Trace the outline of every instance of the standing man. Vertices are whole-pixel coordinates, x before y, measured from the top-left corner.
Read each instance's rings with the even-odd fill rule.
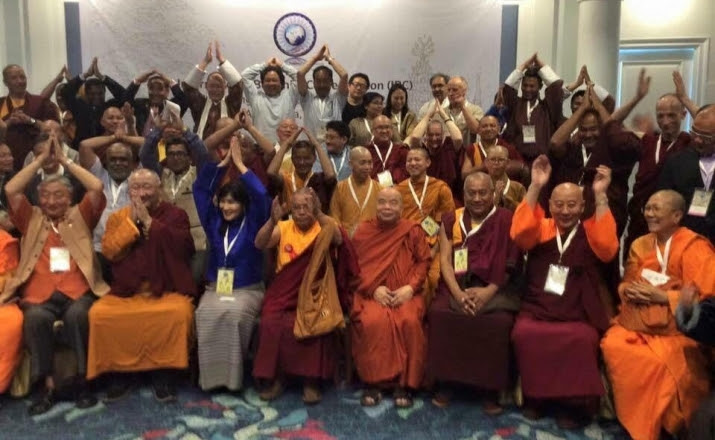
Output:
[[[373,164],[370,152],[364,147],[357,146],[350,150],[350,166],[353,172],[348,178],[338,183],[331,200],[330,209],[330,214],[348,233],[352,237],[359,223],[373,219],[376,214],[377,195],[380,189],[379,183],[370,177]]]
[[[370,82],[367,74],[358,72],[350,76],[348,84],[348,92],[347,101],[342,111],[342,120],[348,125],[352,119],[360,117],[365,117],[366,111],[363,101],[363,97],[370,87]]]

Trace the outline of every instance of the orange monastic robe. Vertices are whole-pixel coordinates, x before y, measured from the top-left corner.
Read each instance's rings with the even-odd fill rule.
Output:
[[[358,224],[361,222],[374,219],[376,215],[377,195],[381,188],[378,182],[370,178],[362,184],[357,184],[351,175],[348,179],[338,182],[337,186],[330,203],[330,214],[348,233],[352,237]]]
[[[362,280],[351,309],[352,351],[356,367],[361,380],[369,384],[396,382],[403,387],[418,388],[422,381],[426,356],[426,338],[422,322],[425,311],[425,305],[422,290],[430,262],[430,251],[425,239],[425,235],[420,226],[409,220],[401,219],[394,227],[382,227],[376,219],[362,223],[357,228],[353,241],[359,259]],[[393,290],[409,284],[414,291],[413,298],[395,308],[383,306],[373,299],[374,291],[381,285]]]
[[[20,358],[22,342],[23,315],[17,304],[0,305],[0,394],[6,390],[11,381]],[[19,261],[19,250],[18,241],[5,231],[0,229],[0,291],[4,287],[5,283],[11,276]]]
[[[623,292],[628,284],[637,281],[646,281],[641,274],[645,268],[660,272],[661,268],[657,258],[655,234],[651,233],[637,239],[631,247],[623,280],[619,288],[622,303],[620,313],[602,340],[601,345],[608,373],[613,386],[616,412],[619,420],[634,440],[658,439],[662,428],[675,435],[688,423],[692,414],[708,394],[709,382],[705,359],[699,350],[696,342],[683,335],[676,327],[675,313],[682,286],[693,282],[704,296],[715,293],[715,271],[703,263],[715,260],[715,249],[708,240],[681,226],[673,235],[665,274],[671,279],[659,288],[667,292],[668,304],[639,305],[627,300]],[[662,245],[660,249],[664,256],[664,250]]]
[[[419,223],[429,215],[437,224],[441,224],[442,215],[456,209],[452,193],[448,185],[443,181],[433,177],[425,176],[411,186],[415,193],[414,197],[409,186],[411,179],[407,179],[398,184],[395,188],[401,193],[403,200],[403,209],[402,218],[415,221]],[[440,262],[437,254],[433,259],[427,277],[424,296],[426,304],[429,305],[437,286],[440,275]],[[438,235],[427,237],[429,246],[434,246],[437,242]],[[425,195],[420,209],[419,202],[422,196],[425,180],[428,179]]]

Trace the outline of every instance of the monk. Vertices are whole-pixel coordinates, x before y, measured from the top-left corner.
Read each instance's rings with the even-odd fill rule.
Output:
[[[422,321],[425,311],[423,291],[431,256],[424,231],[418,224],[402,216],[403,201],[400,192],[393,188],[387,188],[379,191],[377,203],[377,218],[360,224],[353,239],[360,263],[362,279],[356,294],[350,316],[353,345],[352,351],[359,376],[368,388],[364,390],[361,400],[362,406],[376,406],[382,398],[381,389],[389,386],[394,388],[395,405],[400,408],[412,407],[413,401],[410,392],[420,386],[423,378],[426,349],[426,340]]]
[[[525,417],[538,418],[541,404],[548,400],[561,405],[561,411],[557,416],[557,424],[563,428],[573,428],[587,421],[595,410],[600,396],[604,393],[598,366],[598,351],[599,335],[609,326],[607,308],[599,296],[597,262],[609,262],[616,256],[618,248],[615,221],[609,209],[606,193],[610,180],[610,170],[602,166],[598,168],[592,187],[596,198],[596,210],[594,215],[580,223],[585,204],[580,187],[570,183],[562,184],[555,187],[548,202],[552,218],[547,219],[538,201],[539,194],[550,178],[551,168],[547,157],[543,155],[534,160],[530,185],[525,198],[515,211],[510,234],[520,249],[529,252],[526,270],[527,287],[522,297],[521,309],[512,332],[512,340],[521,377],[521,384],[526,404]]]
[[[386,187],[392,186],[402,181],[408,177],[405,166],[408,148],[403,144],[392,142],[393,132],[392,123],[389,117],[383,115],[379,115],[373,121],[372,129],[373,131],[373,140],[366,147],[370,152],[373,158],[373,169],[371,174],[371,178],[378,180],[381,186]]]
[[[113,278],[111,293],[95,303],[89,314],[90,333],[87,377],[91,379],[103,373],[152,371],[152,385],[155,399],[161,402],[176,401],[176,393],[172,379],[173,371],[187,368],[189,347],[193,329],[193,307],[191,297],[197,290],[192,275],[189,262],[194,251],[194,245],[186,211],[160,199],[161,180],[155,172],[147,169],[133,171],[128,180],[130,204],[112,214],[107,221],[105,234],[102,240],[102,252],[111,263]],[[126,378],[115,374],[113,384],[108,391],[105,401],[112,402],[124,397],[131,387]]]
[[[285,221],[280,220],[288,211],[275,197],[272,207],[271,217],[259,230],[255,240],[256,247],[261,250],[277,248],[276,276],[265,293],[259,328],[259,344],[254,363],[253,374],[256,378],[269,381],[270,385],[258,395],[262,400],[274,400],[282,394],[286,375],[303,377],[303,401],[307,404],[315,404],[321,400],[320,379],[332,378],[336,360],[335,335],[330,331],[310,337],[298,339],[295,334],[298,315],[302,313],[300,297],[310,286],[327,284],[331,293],[338,296],[334,301],[339,301],[343,311],[349,306],[349,294],[355,277],[359,272],[356,256],[346,235],[333,220],[320,210],[320,203],[315,192],[308,188],[300,188],[292,195],[290,209],[292,218]],[[335,267],[335,278],[327,277],[329,266]],[[317,274],[320,268],[325,268],[320,278]],[[338,318],[344,326],[341,310]]]
[[[318,196],[321,203],[321,212],[328,212],[331,197],[337,183],[335,171],[326,152],[311,133],[304,128],[300,128],[292,134],[290,138],[283,142],[268,167],[267,174],[273,177],[279,178],[283,181],[282,203],[288,203],[291,199],[293,193],[299,189],[306,187],[312,188]],[[291,158],[294,168],[291,172],[279,170],[287,150],[292,150]],[[313,166],[316,160],[316,154],[321,164],[322,172],[313,172]],[[301,133],[306,133],[309,141],[295,141]]]
[[[499,136],[501,130],[501,126],[498,119],[495,116],[487,115],[480,120],[479,131],[479,141],[469,145],[465,148],[465,152],[462,163],[461,174],[463,178],[471,172],[475,170],[485,171],[487,152],[489,148],[498,145],[505,147],[508,152],[508,156],[509,160],[507,168],[513,179],[524,181],[524,174],[528,175],[528,169],[525,165],[522,157],[515,147],[507,142]]]
[[[427,362],[427,375],[430,380],[455,382],[475,386],[488,391],[483,409],[487,414],[494,415],[501,413],[503,408],[497,404],[498,391],[507,389],[510,383],[510,334],[519,305],[518,296],[509,293],[508,281],[521,271],[521,254],[509,236],[512,218],[511,210],[496,206],[495,188],[490,176],[480,171],[467,176],[464,185],[465,207],[443,215],[439,238],[440,242],[441,280],[436,297],[428,312],[429,334],[430,341]],[[449,393],[442,388],[431,400],[437,407],[446,407],[449,401]]]
[[[431,248],[432,261],[427,279],[424,294],[425,302],[428,306],[435,291],[440,274],[438,254],[439,250],[438,239],[439,226],[443,214],[455,210],[455,205],[451,190],[446,183],[438,179],[428,176],[426,172],[431,163],[429,156],[426,150],[422,148],[409,149],[406,161],[409,178],[396,186],[403,198],[403,209],[402,214],[403,218],[414,221],[422,225],[426,233],[427,242]]]
[[[379,183],[370,177],[373,165],[372,157],[366,148],[358,146],[351,149],[350,154],[350,166],[352,171],[349,178],[338,183],[330,203],[330,214],[348,233],[351,238],[360,222],[375,219],[376,212],[377,194],[380,189]]]
[[[520,182],[510,179],[506,171],[509,160],[508,155],[508,149],[500,145],[494,145],[487,150],[485,163],[487,171],[492,180],[494,187],[494,205],[514,211],[526,194],[526,190]]]
[[[17,365],[20,360],[22,344],[23,315],[19,307],[15,304],[0,305],[0,393],[5,393],[11,382]],[[18,240],[4,230],[0,230],[0,288],[4,288],[7,280],[11,278],[19,260],[19,249]]]
[[[681,333],[676,324],[675,314],[682,288],[692,285],[706,297],[715,294],[715,274],[712,266],[706,268],[702,263],[714,261],[715,249],[708,239],[684,227],[679,226],[687,208],[684,198],[674,190],[662,190],[653,194],[646,203],[644,214],[650,233],[635,240],[630,250],[623,279],[618,290],[621,300],[620,312],[601,342],[606,367],[612,385],[616,412],[619,420],[634,440],[660,439],[662,429],[676,438],[687,425],[693,413],[709,393],[709,379],[706,361],[699,349],[697,343]]]

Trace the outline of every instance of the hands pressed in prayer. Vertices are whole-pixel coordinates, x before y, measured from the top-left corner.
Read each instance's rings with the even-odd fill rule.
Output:
[[[212,62],[213,59],[212,48],[212,43],[210,42],[207,49],[206,53],[202,61],[206,67],[208,65]]]
[[[42,164],[42,162],[50,156],[51,150],[51,138],[48,138],[47,140],[43,142],[40,148],[39,153],[40,154],[35,155],[34,161],[39,163]]]
[[[237,126],[241,129],[249,130],[253,125],[252,119],[248,110],[244,108],[239,111],[234,117],[234,119],[239,125]]]
[[[321,210],[321,203],[319,198],[317,194],[313,188],[309,187],[308,186],[308,190],[311,196],[313,204],[313,214],[316,219],[322,214],[323,214]]]
[[[534,64],[537,57],[537,53],[534,53],[534,54],[521,64],[518,68],[519,71],[523,71],[530,67],[533,63]]]
[[[61,69],[59,73],[57,74],[56,79],[58,82],[64,79],[68,81],[72,78],[71,77],[67,67],[65,63]]]
[[[635,303],[644,304],[668,304],[668,297],[666,292],[659,288],[651,285],[650,283],[643,281],[636,281],[631,283],[626,288],[624,292],[627,299]]]
[[[55,158],[59,163],[65,167],[69,166],[69,160],[65,153],[63,148],[57,137],[55,135],[51,135],[50,140],[50,156]]]
[[[299,127],[293,134],[282,143],[281,144],[281,148],[286,148],[286,152],[290,150],[300,134],[305,130],[304,127]]]
[[[20,109],[14,109],[9,117],[6,122],[8,127],[14,125],[23,125],[21,124],[32,125],[33,123],[31,117],[24,113],[24,111]]]
[[[596,172],[592,186],[593,191],[595,196],[601,195],[605,195],[611,181],[611,174],[612,172],[610,168],[604,165],[600,165],[596,168]]]
[[[681,100],[686,99],[689,97],[686,90],[683,79],[679,71],[673,71],[672,75],[675,88],[675,95]]]
[[[535,159],[532,165],[531,176],[531,184],[535,185],[542,188],[547,184],[552,171],[551,165],[547,156],[542,154]]]
[[[495,99],[494,104],[498,109],[504,108],[505,106],[503,94],[504,87],[503,83],[499,88]]]
[[[232,136],[230,139],[230,149],[227,157],[231,157],[234,163],[239,170],[245,167],[244,166],[242,155],[242,152],[240,147],[239,138],[236,136]]]
[[[222,54],[218,40],[214,40],[214,49],[217,61],[220,64],[224,63],[226,60],[224,56]]]
[[[136,223],[140,223],[145,234],[149,231],[151,224],[152,219],[150,215],[146,206],[139,196],[135,196],[131,198],[131,205],[132,209],[131,216],[132,220]]]
[[[129,127],[135,124],[135,119],[134,110],[132,106],[127,102],[125,102],[121,108],[121,112],[125,119],[126,126]]]
[[[273,66],[282,67],[283,64],[281,60],[275,57],[272,57],[266,62],[267,66]]]

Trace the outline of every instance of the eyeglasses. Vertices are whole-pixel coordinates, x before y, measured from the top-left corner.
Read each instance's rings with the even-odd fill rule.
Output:
[[[509,160],[506,158],[487,158],[488,161],[494,163],[505,163]]]
[[[360,82],[354,82],[350,84],[357,88],[362,88],[364,89],[368,87],[366,83]]]
[[[691,128],[690,133],[690,134],[692,138],[699,138],[703,141],[702,142],[706,144],[710,144],[715,143],[715,134],[704,134],[692,129]]]

